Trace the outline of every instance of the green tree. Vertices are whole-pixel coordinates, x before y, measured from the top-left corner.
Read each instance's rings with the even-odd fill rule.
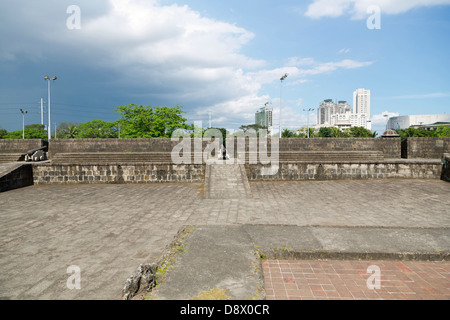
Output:
[[[294,133],[293,131],[288,129],[284,129],[282,132],[282,138],[291,138],[296,137],[295,131]]]
[[[309,136],[310,138],[314,138],[317,137],[317,133],[316,129],[312,128],[307,128],[309,132]]]
[[[75,139],[79,131],[78,126],[81,124],[74,122],[63,122],[58,126],[57,131],[57,138],[62,139]]]
[[[38,129],[30,128],[25,128],[25,139],[40,139],[47,140],[48,136],[46,132]],[[23,133],[22,129],[17,131],[9,132],[5,135],[4,134],[3,139],[22,139],[23,137]]]
[[[6,136],[8,132],[6,129],[0,128],[0,139],[3,139],[5,135]]]
[[[260,131],[258,130],[267,129],[267,127],[259,125],[260,124],[251,124],[249,125],[241,125],[241,127],[239,129],[243,131],[247,131],[252,129],[256,131],[256,132]]]
[[[118,106],[114,112],[121,114],[121,118],[117,121],[120,123],[121,133],[121,138],[170,138],[175,130],[180,129],[192,129],[192,127],[186,124],[187,119],[182,116],[184,112],[179,105],[173,108],[165,107],[156,107],[131,104],[128,106]]]
[[[330,128],[331,132],[331,137],[340,138],[348,136],[348,131],[343,131],[339,128],[335,127],[332,127]]]
[[[351,137],[356,138],[369,138],[373,137],[373,135],[372,131],[367,129],[363,127],[352,127],[349,129],[349,133]]]
[[[27,125],[26,124],[25,129],[34,129],[39,130],[43,132],[46,132],[45,127],[45,125],[43,124],[29,124],[31,125]]]
[[[78,127],[78,131],[75,138],[118,138],[118,132],[115,123],[108,122],[101,120],[93,120],[88,122],[80,124]]]
[[[450,137],[450,125],[446,126],[440,126],[436,129],[435,133],[437,137]]]
[[[318,132],[318,136],[323,138],[328,137],[332,137],[332,131],[330,127],[321,127]]]
[[[406,129],[395,130],[400,136],[402,141],[409,137],[436,137],[438,133],[437,130],[427,130],[410,127]]]

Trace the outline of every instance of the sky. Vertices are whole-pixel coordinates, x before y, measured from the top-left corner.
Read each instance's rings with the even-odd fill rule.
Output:
[[[211,112],[212,127],[222,127],[232,131],[255,122],[255,112],[267,103],[274,110],[274,126],[278,128],[281,108],[281,126],[292,130],[317,123],[317,108],[324,99],[343,100],[353,104],[353,92],[358,88],[371,89],[371,117],[374,131],[383,132],[386,122],[384,116],[450,113],[450,0],[226,0],[95,0],[17,0],[0,2],[0,126],[9,131],[22,130],[22,109],[27,110],[25,124],[41,123],[41,97],[44,101],[44,125],[47,121],[48,83],[43,76],[57,76],[57,81],[51,81],[51,128],[63,122],[85,122],[96,119],[115,121],[120,117],[114,110],[120,105],[182,106],[189,123],[201,120],[207,128]],[[280,79],[286,72],[289,76],[281,83]],[[303,109],[315,109],[308,115]]]

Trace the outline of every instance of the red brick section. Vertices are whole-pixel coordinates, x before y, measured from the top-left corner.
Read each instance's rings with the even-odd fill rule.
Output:
[[[267,300],[393,300],[450,300],[450,262],[356,261],[316,261],[294,260],[268,260],[263,262],[263,269],[265,281],[265,287]],[[376,272],[368,267],[377,265],[380,276],[380,289],[373,288]]]

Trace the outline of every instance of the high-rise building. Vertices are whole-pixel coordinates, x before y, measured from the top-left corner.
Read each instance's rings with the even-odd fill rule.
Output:
[[[273,124],[273,110],[266,107],[263,107],[255,113],[255,124],[259,125],[262,127],[267,129],[270,134],[272,132]]]
[[[366,114],[366,117],[370,119],[370,90],[362,89],[357,89],[353,94],[353,113],[356,114]]]
[[[332,126],[341,128],[362,127],[371,130],[370,113],[370,90],[361,89],[357,89],[354,93],[353,109],[348,102],[344,101],[335,102],[331,99],[324,100],[319,107],[317,116],[318,122],[318,126]]]

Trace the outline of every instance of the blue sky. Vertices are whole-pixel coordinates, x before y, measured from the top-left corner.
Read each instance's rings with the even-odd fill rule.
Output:
[[[254,112],[268,101],[274,109],[274,123],[278,125],[280,101],[280,77],[289,72],[289,76],[283,83],[282,128],[296,129],[306,125],[307,118],[303,108],[317,108],[323,99],[348,100],[352,105],[352,92],[358,88],[371,89],[373,130],[382,131],[385,121],[382,115],[441,114],[450,113],[450,41],[450,0],[309,0],[305,1],[229,0],[162,1],[152,0],[109,0],[87,1],[47,0],[43,1],[18,0],[0,2],[0,126],[10,131],[22,129],[21,108],[28,110],[25,124],[40,123],[40,98],[47,100],[47,84],[42,77],[56,75],[59,79],[51,83],[51,123],[84,122],[96,119],[114,122],[119,116],[113,112],[118,105],[138,104],[157,106],[182,105],[190,122],[203,120],[205,127],[211,110],[213,126],[236,130],[240,125],[254,123]],[[372,15],[366,11],[372,4],[380,9],[381,29],[369,29],[366,22]],[[67,10],[71,4],[80,7],[80,29],[69,29],[66,23],[75,21]],[[316,113],[310,113],[310,125],[316,122]]]

